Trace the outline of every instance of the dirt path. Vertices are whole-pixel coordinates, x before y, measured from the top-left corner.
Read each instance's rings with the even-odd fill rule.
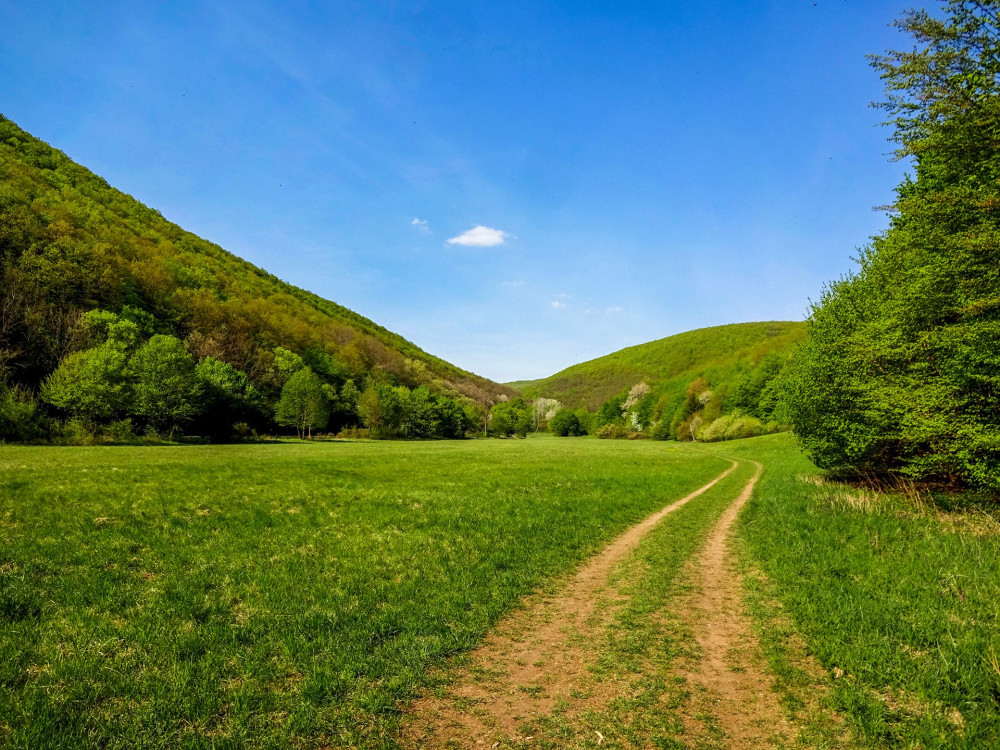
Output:
[[[469,656],[469,666],[461,671],[444,696],[428,696],[413,703],[411,720],[403,734],[403,746],[427,748],[442,747],[490,747],[494,742],[526,740],[518,732],[523,723],[549,714],[558,706],[570,716],[582,708],[591,709],[615,696],[595,694],[602,687],[589,680],[587,666],[615,609],[616,592],[607,592],[609,573],[663,517],[703,493],[730,474],[739,465],[734,461],[732,466],[709,483],[628,529],[605,549],[584,563],[563,589],[553,596],[536,596],[529,600],[526,607],[507,617],[481,646]]]
[[[763,467],[757,463],[757,471],[738,497],[722,515],[695,561],[693,577],[696,592],[679,601],[676,610],[693,631],[701,652],[699,660],[683,665],[680,671],[694,689],[690,700],[683,710],[682,717],[687,733],[696,736],[711,733],[705,721],[706,714],[712,716],[724,732],[727,746],[731,748],[758,748],[781,747],[791,742],[792,730],[770,686],[771,682],[749,619],[743,610],[740,573],[736,570],[729,540],[733,525],[750,496]]]

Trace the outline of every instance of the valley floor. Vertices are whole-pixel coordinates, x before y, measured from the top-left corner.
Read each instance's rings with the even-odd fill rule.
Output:
[[[879,495],[824,482],[785,435],[708,446],[555,438],[447,443],[290,443],[243,446],[44,448],[0,446],[0,708],[0,747],[845,747],[988,747],[999,742],[1000,525],[993,509],[929,503],[917,497]]]

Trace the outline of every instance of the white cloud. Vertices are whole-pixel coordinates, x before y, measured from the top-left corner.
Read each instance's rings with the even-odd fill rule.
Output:
[[[525,283],[523,279],[516,280],[503,282],[503,286],[516,289],[517,288],[523,287]]]
[[[474,247],[491,247],[501,245],[510,237],[509,233],[482,225],[478,225],[455,237],[448,239],[446,243],[451,244]]]
[[[623,308],[619,306],[611,306],[606,308],[605,312],[610,315],[611,314],[618,314],[623,312]]]
[[[423,234],[430,234],[431,232],[428,225],[428,221],[417,218],[414,218],[411,222],[411,226],[417,227],[419,231]]]
[[[557,309],[563,309],[567,307],[567,303],[557,300],[555,300],[550,303],[552,308]]]

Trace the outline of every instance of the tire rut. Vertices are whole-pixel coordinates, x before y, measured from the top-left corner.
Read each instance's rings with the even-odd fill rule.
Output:
[[[705,714],[712,715],[724,733],[726,746],[732,748],[756,748],[783,747],[792,743],[793,730],[778,702],[749,617],[745,614],[741,592],[742,578],[736,567],[731,541],[732,530],[739,513],[750,498],[763,469],[761,464],[755,462],[757,469],[736,500],[727,508],[714,527],[701,551],[694,560],[692,575],[696,592],[678,601],[677,615],[692,629],[700,651],[699,658],[683,665],[679,671],[693,689],[691,699],[681,712],[686,735],[704,735],[711,732],[704,720]]]
[[[712,488],[735,470],[739,462],[733,461],[731,466],[710,482],[631,527],[600,552],[586,561],[560,591],[551,596],[537,595],[527,598],[526,606],[505,618],[483,644],[469,655],[468,665],[461,669],[442,696],[427,695],[413,702],[400,742],[403,747],[428,748],[482,747],[505,741],[529,740],[518,732],[524,723],[548,715],[558,706],[571,716],[584,708],[591,710],[614,699],[613,691],[600,694],[601,687],[594,685],[587,668],[604,631],[622,599],[607,583],[612,569],[637,547],[640,541],[662,518]]]

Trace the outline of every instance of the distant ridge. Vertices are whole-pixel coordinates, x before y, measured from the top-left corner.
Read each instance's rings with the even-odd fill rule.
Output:
[[[604,356],[574,365],[546,378],[532,381],[517,381],[506,384],[530,398],[544,397],[557,399],[569,408],[584,407],[593,411],[610,397],[642,381],[650,384],[682,377],[692,379],[701,376],[723,375],[741,363],[755,364],[767,354],[783,352],[805,337],[805,322],[785,321],[766,321],[724,325],[693,330],[643,344],[628,347]]]

